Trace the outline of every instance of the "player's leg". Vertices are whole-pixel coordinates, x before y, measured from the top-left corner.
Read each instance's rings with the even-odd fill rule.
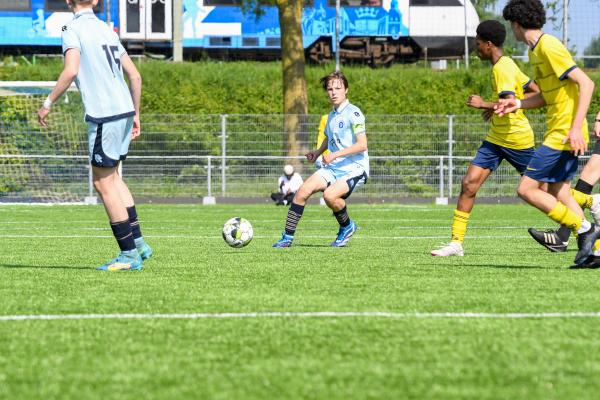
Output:
[[[102,200],[114,235],[121,251],[117,257],[97,269],[112,271],[127,270],[137,270],[142,268],[142,260],[136,248],[126,207],[121,196],[119,185],[120,178],[117,171],[120,155],[123,136],[131,133],[125,131],[124,121],[118,120],[99,124],[89,123],[89,145],[94,187]]]
[[[280,240],[272,246],[276,248],[283,248],[290,247],[292,243],[297,226],[301,218],[307,201],[314,193],[325,190],[327,188],[328,182],[326,178],[327,172],[321,169],[316,172],[304,182],[294,196],[286,218],[285,229]]]
[[[336,238],[331,244],[334,247],[342,247],[346,245],[357,228],[356,223],[349,217],[345,201],[353,192],[357,188],[365,184],[367,179],[365,171],[361,169],[357,169],[339,178],[325,190],[323,196],[324,200],[328,207],[332,210],[339,225],[339,229]]]
[[[476,194],[482,185],[490,175],[498,166],[503,158],[501,151],[501,147],[486,141],[485,140],[478,150],[475,157],[469,166],[466,174],[463,178],[461,186],[461,191],[457,202],[457,206],[454,211],[451,232],[451,241],[430,252],[432,256],[464,256],[463,244],[467,229],[469,217],[475,202]]]

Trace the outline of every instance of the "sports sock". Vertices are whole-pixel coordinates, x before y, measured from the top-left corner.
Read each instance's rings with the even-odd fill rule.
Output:
[[[128,213],[129,222],[133,236],[134,240],[137,239],[141,238],[142,236],[141,230],[136,210],[135,205],[134,206],[126,208]]]
[[[583,209],[588,209],[591,207],[593,199],[591,195],[587,194],[586,194],[575,189],[571,188],[570,191],[572,196],[575,200],[581,207]]]
[[[547,215],[551,219],[559,224],[563,225],[571,230],[573,233],[577,233],[578,230],[582,228],[582,223],[584,220],[567,207],[561,202],[557,202],[555,206]]]
[[[451,242],[463,243],[467,228],[468,221],[469,219],[470,213],[464,212],[455,209],[454,214],[452,226]]]
[[[345,227],[349,225],[350,223],[350,219],[347,212],[347,208],[345,205],[342,210],[335,212],[334,210],[334,215],[337,221],[341,227]]]
[[[133,237],[130,224],[128,220],[124,221],[110,223],[113,233],[122,252],[136,249],[135,243]]]
[[[302,216],[304,210],[304,206],[299,205],[293,202],[292,202],[287,216],[285,228],[285,233],[292,236],[294,235],[297,225],[299,221]]]
[[[600,240],[596,240],[593,247],[593,255],[596,256],[600,256]]]
[[[574,189],[571,189],[571,193],[574,198],[582,208],[587,208],[591,207],[592,202],[593,198],[589,196],[592,192],[593,186],[580,178],[577,182]],[[568,242],[571,232],[570,228],[562,226],[556,232],[560,240],[564,242]]]

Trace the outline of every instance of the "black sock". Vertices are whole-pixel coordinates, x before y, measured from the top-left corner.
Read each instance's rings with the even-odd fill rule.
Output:
[[[142,237],[141,229],[139,223],[135,205],[131,207],[128,207],[127,210],[129,219],[129,223],[131,227],[131,231],[133,235],[134,240]]]
[[[556,233],[560,240],[564,242],[568,242],[571,234],[571,229],[565,226],[561,225],[559,229],[558,229]]]
[[[287,217],[286,221],[285,230],[286,234],[290,235],[294,235],[297,225],[302,215],[304,210],[304,206],[301,206],[293,202],[292,201]]]
[[[335,212],[334,210],[334,215],[336,219],[341,227],[345,227],[349,225],[350,223],[350,219],[347,212],[347,208],[345,205],[342,210]]]
[[[114,235],[121,250],[122,251],[134,250],[136,248],[132,233],[130,224],[128,220],[125,221],[117,222],[110,224]]]
[[[592,193],[593,185],[589,184],[588,182],[584,181],[580,178],[577,182],[574,189],[578,191],[588,195]]]

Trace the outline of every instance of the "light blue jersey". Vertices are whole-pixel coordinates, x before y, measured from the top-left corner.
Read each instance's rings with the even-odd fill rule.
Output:
[[[356,143],[357,135],[366,134],[364,116],[359,108],[353,105],[347,100],[336,109],[332,110],[329,114],[325,131],[328,141],[328,149],[330,153],[349,147]],[[343,157],[336,158],[329,166],[334,170],[347,171],[353,170],[357,167],[361,167],[368,176],[369,172],[369,160],[368,151],[362,152]]]
[[[76,81],[77,86],[81,94],[86,114],[85,118],[87,122],[103,123],[135,115],[133,103],[128,87],[124,79],[120,58],[126,51],[120,42],[117,35],[102,21],[97,18],[91,9],[86,9],[75,14],[74,19],[62,28],[62,48],[64,53],[69,49],[77,49],[80,53],[80,66]]]

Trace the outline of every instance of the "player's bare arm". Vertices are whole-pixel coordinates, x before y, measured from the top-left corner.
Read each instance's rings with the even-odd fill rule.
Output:
[[[320,147],[305,154],[306,157],[309,162],[313,162],[327,149],[328,145],[327,140],[324,140]]]
[[[545,101],[540,93],[538,92],[522,100],[517,99],[515,98],[499,99],[497,103],[494,104],[494,112],[500,116],[517,111],[519,108],[526,109],[540,108],[546,105]]]
[[[596,114],[593,128],[593,132],[596,137],[600,137],[600,111]]]
[[[336,159],[336,158],[350,155],[367,151],[368,150],[366,134],[365,133],[361,133],[356,136],[356,143],[348,147],[332,153],[329,153],[323,156],[323,162],[326,164],[330,163]]]
[[[467,100],[466,105],[473,108],[482,109],[492,109],[494,104],[493,102],[486,102],[481,96],[477,95],[470,95]]]
[[[122,54],[121,61],[123,70],[129,81],[129,91],[130,91],[134,107],[135,113],[132,132],[132,140],[134,140],[141,134],[140,115],[141,92],[142,86],[142,80],[141,76],[130,57],[126,54]]]
[[[538,85],[533,81],[531,81],[527,87],[525,89],[524,98],[526,99],[533,96],[537,93],[540,93],[541,91]]]
[[[566,76],[579,86],[579,99],[575,117],[574,117],[572,125],[567,136],[563,141],[564,144],[568,140],[575,155],[583,155],[587,148],[587,144],[585,141],[581,130],[583,125],[586,121],[585,119],[589,106],[594,88],[594,83],[580,68],[575,68]]]
[[[50,112],[51,105],[59,99],[62,95],[71,85],[77,76],[79,71],[80,59],[80,54],[78,49],[68,49],[65,54],[65,64],[56,84],[42,107],[38,111],[38,121],[43,128],[47,127],[46,117]]]

